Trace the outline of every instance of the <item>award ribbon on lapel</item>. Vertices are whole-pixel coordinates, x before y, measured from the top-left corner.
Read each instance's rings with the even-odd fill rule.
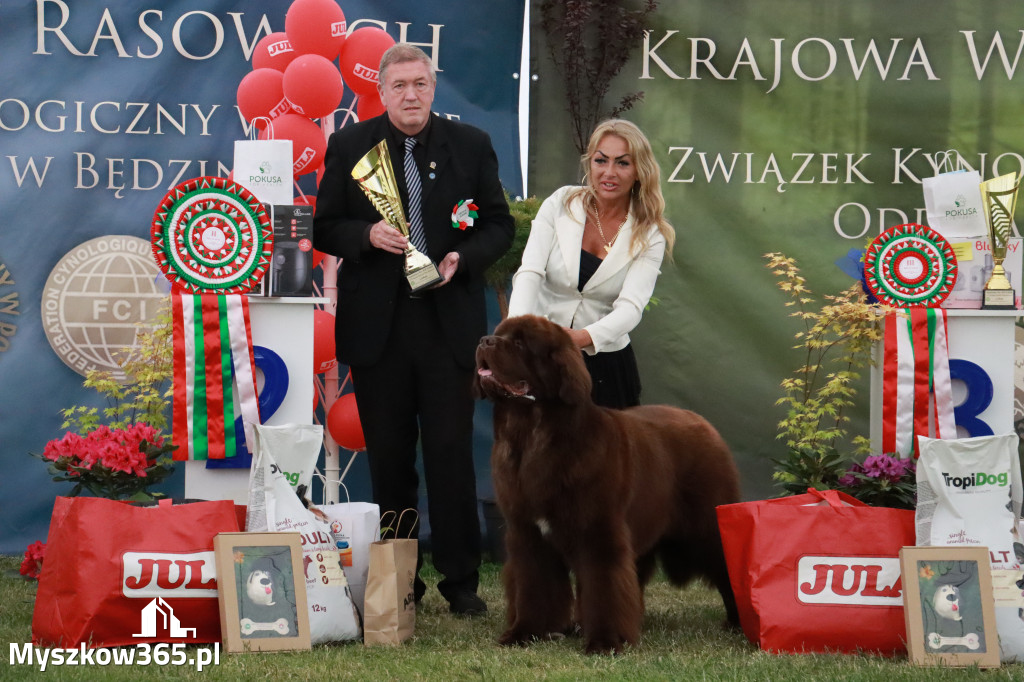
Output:
[[[177,460],[233,457],[236,453],[234,429],[236,398],[241,412],[248,448],[254,448],[252,423],[260,423],[247,298],[243,294],[260,282],[269,266],[274,234],[262,204],[242,186],[223,178],[203,177],[185,181],[171,190],[156,209],[151,236],[156,261],[172,284],[173,401],[172,406],[172,440],[178,447],[173,457]]]
[[[929,436],[932,415],[938,438],[956,438],[956,430],[948,354],[946,318],[943,310],[935,308],[910,308],[899,314],[888,315],[885,321],[882,398],[883,416],[883,453],[898,452],[902,457],[917,456],[916,435]]]

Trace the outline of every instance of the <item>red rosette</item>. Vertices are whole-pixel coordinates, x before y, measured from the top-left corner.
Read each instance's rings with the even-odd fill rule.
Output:
[[[923,225],[910,223],[889,228],[874,239],[867,249],[864,260],[865,281],[869,289],[882,303],[895,307],[937,307],[950,294],[956,282],[958,267],[956,257],[949,243],[935,231]]]
[[[173,285],[189,293],[212,293],[230,294],[251,292],[264,276],[270,264],[273,247],[273,230],[263,204],[243,186],[227,178],[203,176],[185,181],[168,192],[155,210],[151,232],[151,238],[154,256],[160,269]]]

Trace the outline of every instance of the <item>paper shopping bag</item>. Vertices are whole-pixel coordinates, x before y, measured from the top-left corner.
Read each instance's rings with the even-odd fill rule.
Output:
[[[252,125],[253,138],[248,140],[236,140],[234,146],[233,179],[254,194],[260,202],[273,205],[292,204],[294,198],[292,144],[290,140],[267,139],[263,140],[255,139],[256,126]],[[272,123],[267,121],[268,135],[273,138]]]
[[[95,648],[159,642],[205,643],[221,640],[213,541],[218,532],[237,532],[240,526],[232,500],[175,504],[163,499],[157,506],[145,507],[101,498],[57,497],[51,518],[46,556],[40,577],[32,623],[33,644],[72,648],[84,643]]]
[[[369,547],[369,562],[364,605],[364,641],[365,645],[384,644],[399,644],[412,636],[415,628],[415,611],[414,584],[417,562],[418,540],[410,538],[390,538],[371,543]]]
[[[980,189],[981,178],[979,172],[967,169],[958,153],[953,149],[938,155],[942,160],[940,167],[944,171],[935,176],[921,179],[928,225],[948,241],[959,242],[980,237],[987,234],[987,225],[985,220]]]
[[[343,568],[351,591],[354,604],[360,613],[364,613],[364,602],[369,564],[370,545],[379,540],[379,523],[380,513],[378,504],[366,502],[347,502],[320,506],[319,509],[327,518],[332,538],[339,551]]]
[[[869,506],[849,496],[833,491],[810,491],[805,495],[720,506],[716,510],[731,582],[745,635],[762,649],[775,652],[835,651],[840,652],[872,651],[890,655],[906,650],[899,554],[901,547],[914,544],[914,511]]]

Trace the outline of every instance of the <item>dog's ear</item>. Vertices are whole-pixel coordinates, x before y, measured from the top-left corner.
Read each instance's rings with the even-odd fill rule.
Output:
[[[581,351],[570,342],[559,346],[552,354],[552,359],[558,366],[561,374],[558,395],[563,402],[570,405],[578,405],[591,401],[592,383],[590,376],[582,357]]]

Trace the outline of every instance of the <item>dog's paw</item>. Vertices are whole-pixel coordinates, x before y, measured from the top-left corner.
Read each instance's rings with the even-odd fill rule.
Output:
[[[523,633],[514,629],[509,629],[500,635],[497,641],[499,645],[506,646],[527,646],[530,642],[537,640],[535,636]]]
[[[592,637],[587,640],[585,650],[586,654],[591,655],[596,654],[600,655],[604,654],[613,655],[623,653],[625,647],[627,643],[624,638],[617,636],[607,636],[605,637]]]

